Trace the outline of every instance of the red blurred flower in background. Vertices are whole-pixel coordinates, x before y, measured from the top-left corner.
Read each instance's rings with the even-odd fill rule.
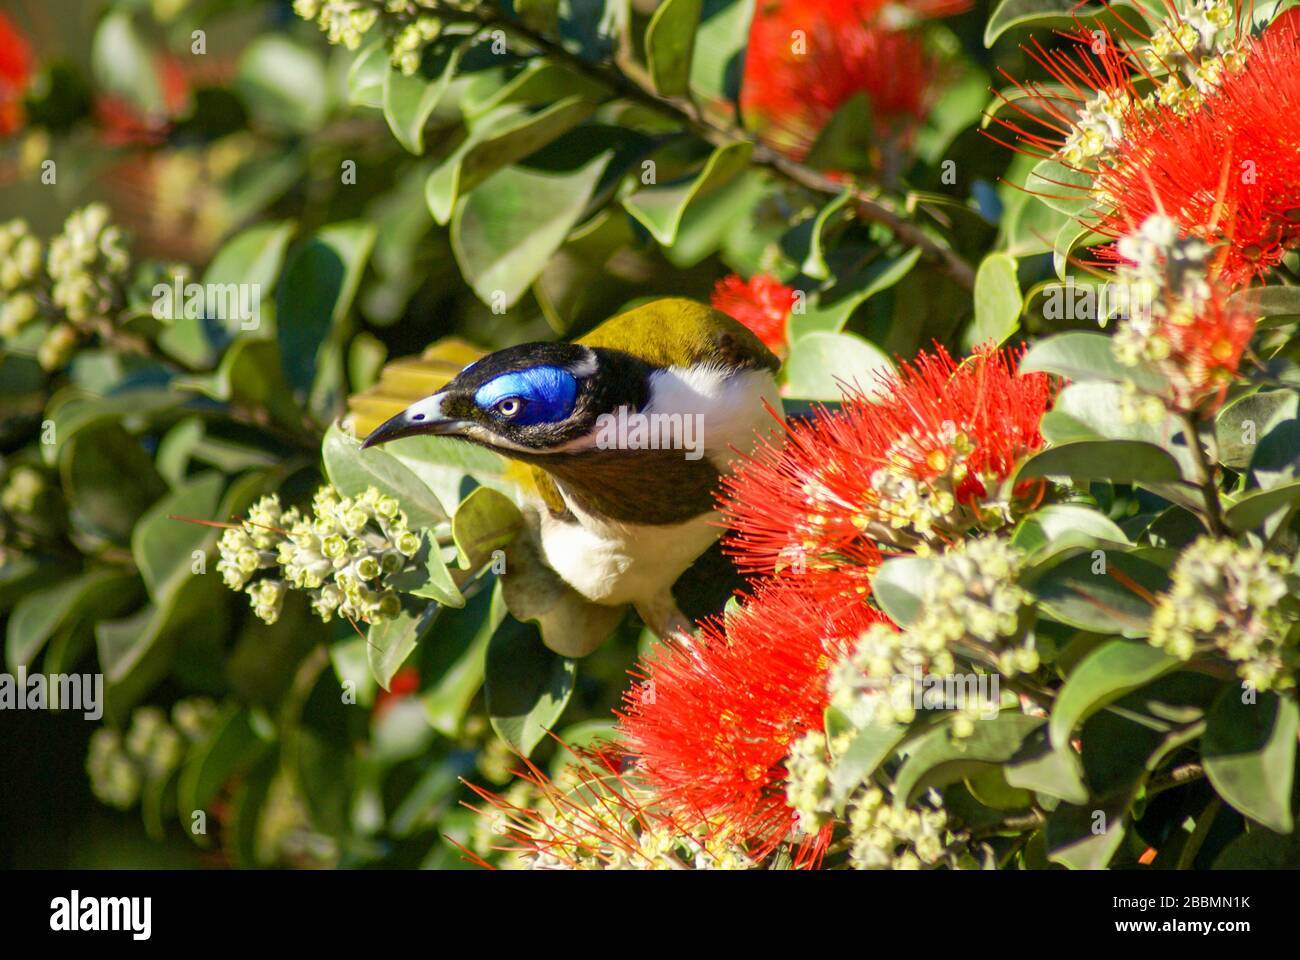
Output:
[[[625,695],[625,710],[618,724],[638,773],[664,806],[686,824],[724,823],[753,845],[752,854],[761,858],[789,836],[796,820],[786,801],[784,762],[792,742],[810,730],[822,731],[827,704],[826,673],[835,660],[867,627],[886,618],[859,597],[825,603],[786,581],[766,581],[733,614],[705,622],[699,641],[660,646],[643,664],[644,680]],[[808,864],[819,859],[830,836],[826,830],[802,841],[795,861]]]
[[[787,324],[796,297],[794,289],[782,284],[769,274],[759,273],[746,282],[734,273],[718,281],[712,293],[711,302],[715,308],[733,317],[755,333],[768,348],[778,355],[785,355]]]
[[[968,6],[967,0],[919,0],[892,4],[879,0],[813,0],[807,3],[790,0],[758,0],[751,26],[741,94],[741,107],[775,143],[802,159],[835,112],[858,93],[867,96],[879,139],[907,138],[912,128],[923,120],[932,100],[939,64],[926,50],[921,38],[901,24],[900,12],[915,20],[956,13]]]
[[[176,56],[169,54],[158,54],[154,64],[162,103],[159,111],[145,112],[139,105],[124,97],[112,94],[101,94],[95,98],[95,120],[101,142],[107,146],[154,146],[164,142],[174,120],[183,113],[190,100],[191,82],[185,68]]]
[[[33,63],[31,48],[27,39],[7,15],[0,11],[0,136],[11,135],[21,129],[25,120],[22,102],[23,95],[31,78]]]
[[[1014,352],[984,347],[959,364],[941,348],[901,367],[896,375],[881,380],[872,391],[849,387],[841,410],[819,410],[813,418],[788,424],[783,444],[763,443],[725,479],[721,513],[732,530],[723,543],[745,572],[801,577],[820,594],[863,593],[870,570],[879,562],[878,542],[905,550],[951,542],[972,528],[1009,523],[1011,506],[1001,487],[1025,456],[1043,446],[1038,424],[1052,401],[1053,387],[1046,374],[1018,374]]]

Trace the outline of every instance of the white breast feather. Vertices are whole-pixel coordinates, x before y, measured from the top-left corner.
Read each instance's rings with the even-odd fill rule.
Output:
[[[609,522],[586,513],[566,496],[566,502],[578,523],[556,521],[544,510],[541,515],[541,539],[548,562],[560,576],[590,600],[607,604],[635,603],[641,610],[661,608],[672,600],[668,593],[673,583],[720,534],[717,514],[712,512],[677,525],[657,526]],[[764,407],[764,399],[779,412],[781,403],[774,378],[767,370],[734,372],[718,367],[668,368],[651,375],[650,399],[642,413],[703,415],[703,453],[724,472],[738,451],[750,452],[759,436],[776,426]]]

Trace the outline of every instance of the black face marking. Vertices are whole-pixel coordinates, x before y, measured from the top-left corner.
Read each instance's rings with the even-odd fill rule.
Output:
[[[651,367],[628,354],[567,343],[529,343],[506,348],[484,357],[467,368],[440,391],[442,415],[481,429],[462,432],[463,438],[491,447],[496,437],[504,442],[498,446],[504,454],[526,460],[512,445],[543,454],[592,432],[600,415],[613,412],[623,405],[638,411],[648,400],[648,380]],[[571,415],[558,422],[516,423],[492,410],[484,410],[475,399],[480,387],[504,374],[538,366],[562,367],[576,375],[577,391]]]

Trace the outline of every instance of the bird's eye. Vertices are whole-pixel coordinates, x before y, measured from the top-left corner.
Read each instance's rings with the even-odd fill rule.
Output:
[[[523,402],[519,397],[507,397],[496,404],[494,409],[497,414],[504,418],[513,418],[522,410]]]

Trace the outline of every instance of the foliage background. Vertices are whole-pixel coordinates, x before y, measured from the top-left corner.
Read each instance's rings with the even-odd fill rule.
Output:
[[[256,0],[121,0],[106,4],[27,0],[11,13],[31,38],[37,61],[23,124],[0,147],[0,208],[48,238],[86,201],[103,200],[130,235],[135,264],[183,262],[205,277],[261,281],[267,326],[252,337],[201,322],[152,326],[128,297],[118,327],[81,347],[70,367],[47,375],[35,361],[35,341],[8,345],[2,359],[5,470],[30,461],[58,488],[54,534],[5,565],[6,662],[84,668],[125,643],[106,721],[125,726],[134,707],[205,696],[221,704],[220,736],[206,736],[123,812],[95,802],[84,770],[91,725],[66,712],[5,715],[2,862],[20,866],[265,865],[464,866],[447,836],[467,844],[476,825],[458,777],[503,786],[509,759],[477,682],[490,626],[488,590],[423,634],[406,667],[376,660],[348,624],[321,624],[294,600],[274,628],[257,622],[242,596],[179,571],[192,548],[212,551],[216,533],[166,522],[166,515],[229,516],[272,489],[299,499],[321,481],[319,443],[348,396],[376,385],[383,363],[454,335],[483,348],[580,333],[639,297],[670,294],[706,299],[724,274],[770,271],[810,295],[808,313],[792,318],[786,389],[796,399],[835,401],[837,375],[853,378],[936,341],[959,352],[987,339],[1032,338],[1092,324],[1048,317],[1041,300],[1067,216],[1001,181],[1023,182],[1029,165],[979,132],[1000,69],[1019,77],[1032,69],[1014,28],[986,47],[989,2],[923,28],[947,67],[900,166],[871,151],[872,117],[849,110],[794,176],[772,148],[716,148],[701,117],[736,95],[736,70],[724,68],[743,36],[743,4],[709,0],[703,12],[719,57],[691,68],[699,97],[656,114],[640,95],[601,97],[592,85],[611,81],[610,55],[641,49],[655,4],[632,3],[620,38],[618,4],[573,0],[558,6],[563,75],[466,53],[441,98],[429,98],[445,49],[425,55],[423,81],[388,73],[382,51],[331,46],[285,2]],[[630,620],[577,670],[558,705],[539,695],[517,713],[551,723],[574,745],[605,731],[645,638]],[[515,675],[568,669],[521,633]],[[921,223],[927,250],[919,251],[874,221],[893,216]],[[206,805],[219,825],[206,837],[188,837],[182,811]],[[1139,514],[1148,504],[1127,488],[1102,504],[1116,520]],[[827,168],[890,182],[848,196]],[[488,464],[447,463],[439,482],[465,492],[465,476]],[[60,425],[59,450],[33,452],[41,421]],[[340,705],[340,681],[357,683],[359,704]],[[636,181],[646,158],[657,161],[657,185]],[[445,181],[461,159],[454,217]],[[43,159],[56,161],[57,183],[38,185]],[[562,102],[541,120],[518,105]],[[206,31],[206,54],[190,55],[193,29]],[[479,177],[499,176],[490,189],[470,190],[475,163]],[[539,173],[559,177],[554,194],[537,187]],[[396,684],[397,696],[380,693],[371,673]],[[92,570],[112,578],[107,589],[84,578]],[[549,222],[529,217],[544,195]],[[546,22],[545,2],[520,9]],[[546,742],[534,757],[559,762]],[[157,535],[154,560],[139,541]]]

